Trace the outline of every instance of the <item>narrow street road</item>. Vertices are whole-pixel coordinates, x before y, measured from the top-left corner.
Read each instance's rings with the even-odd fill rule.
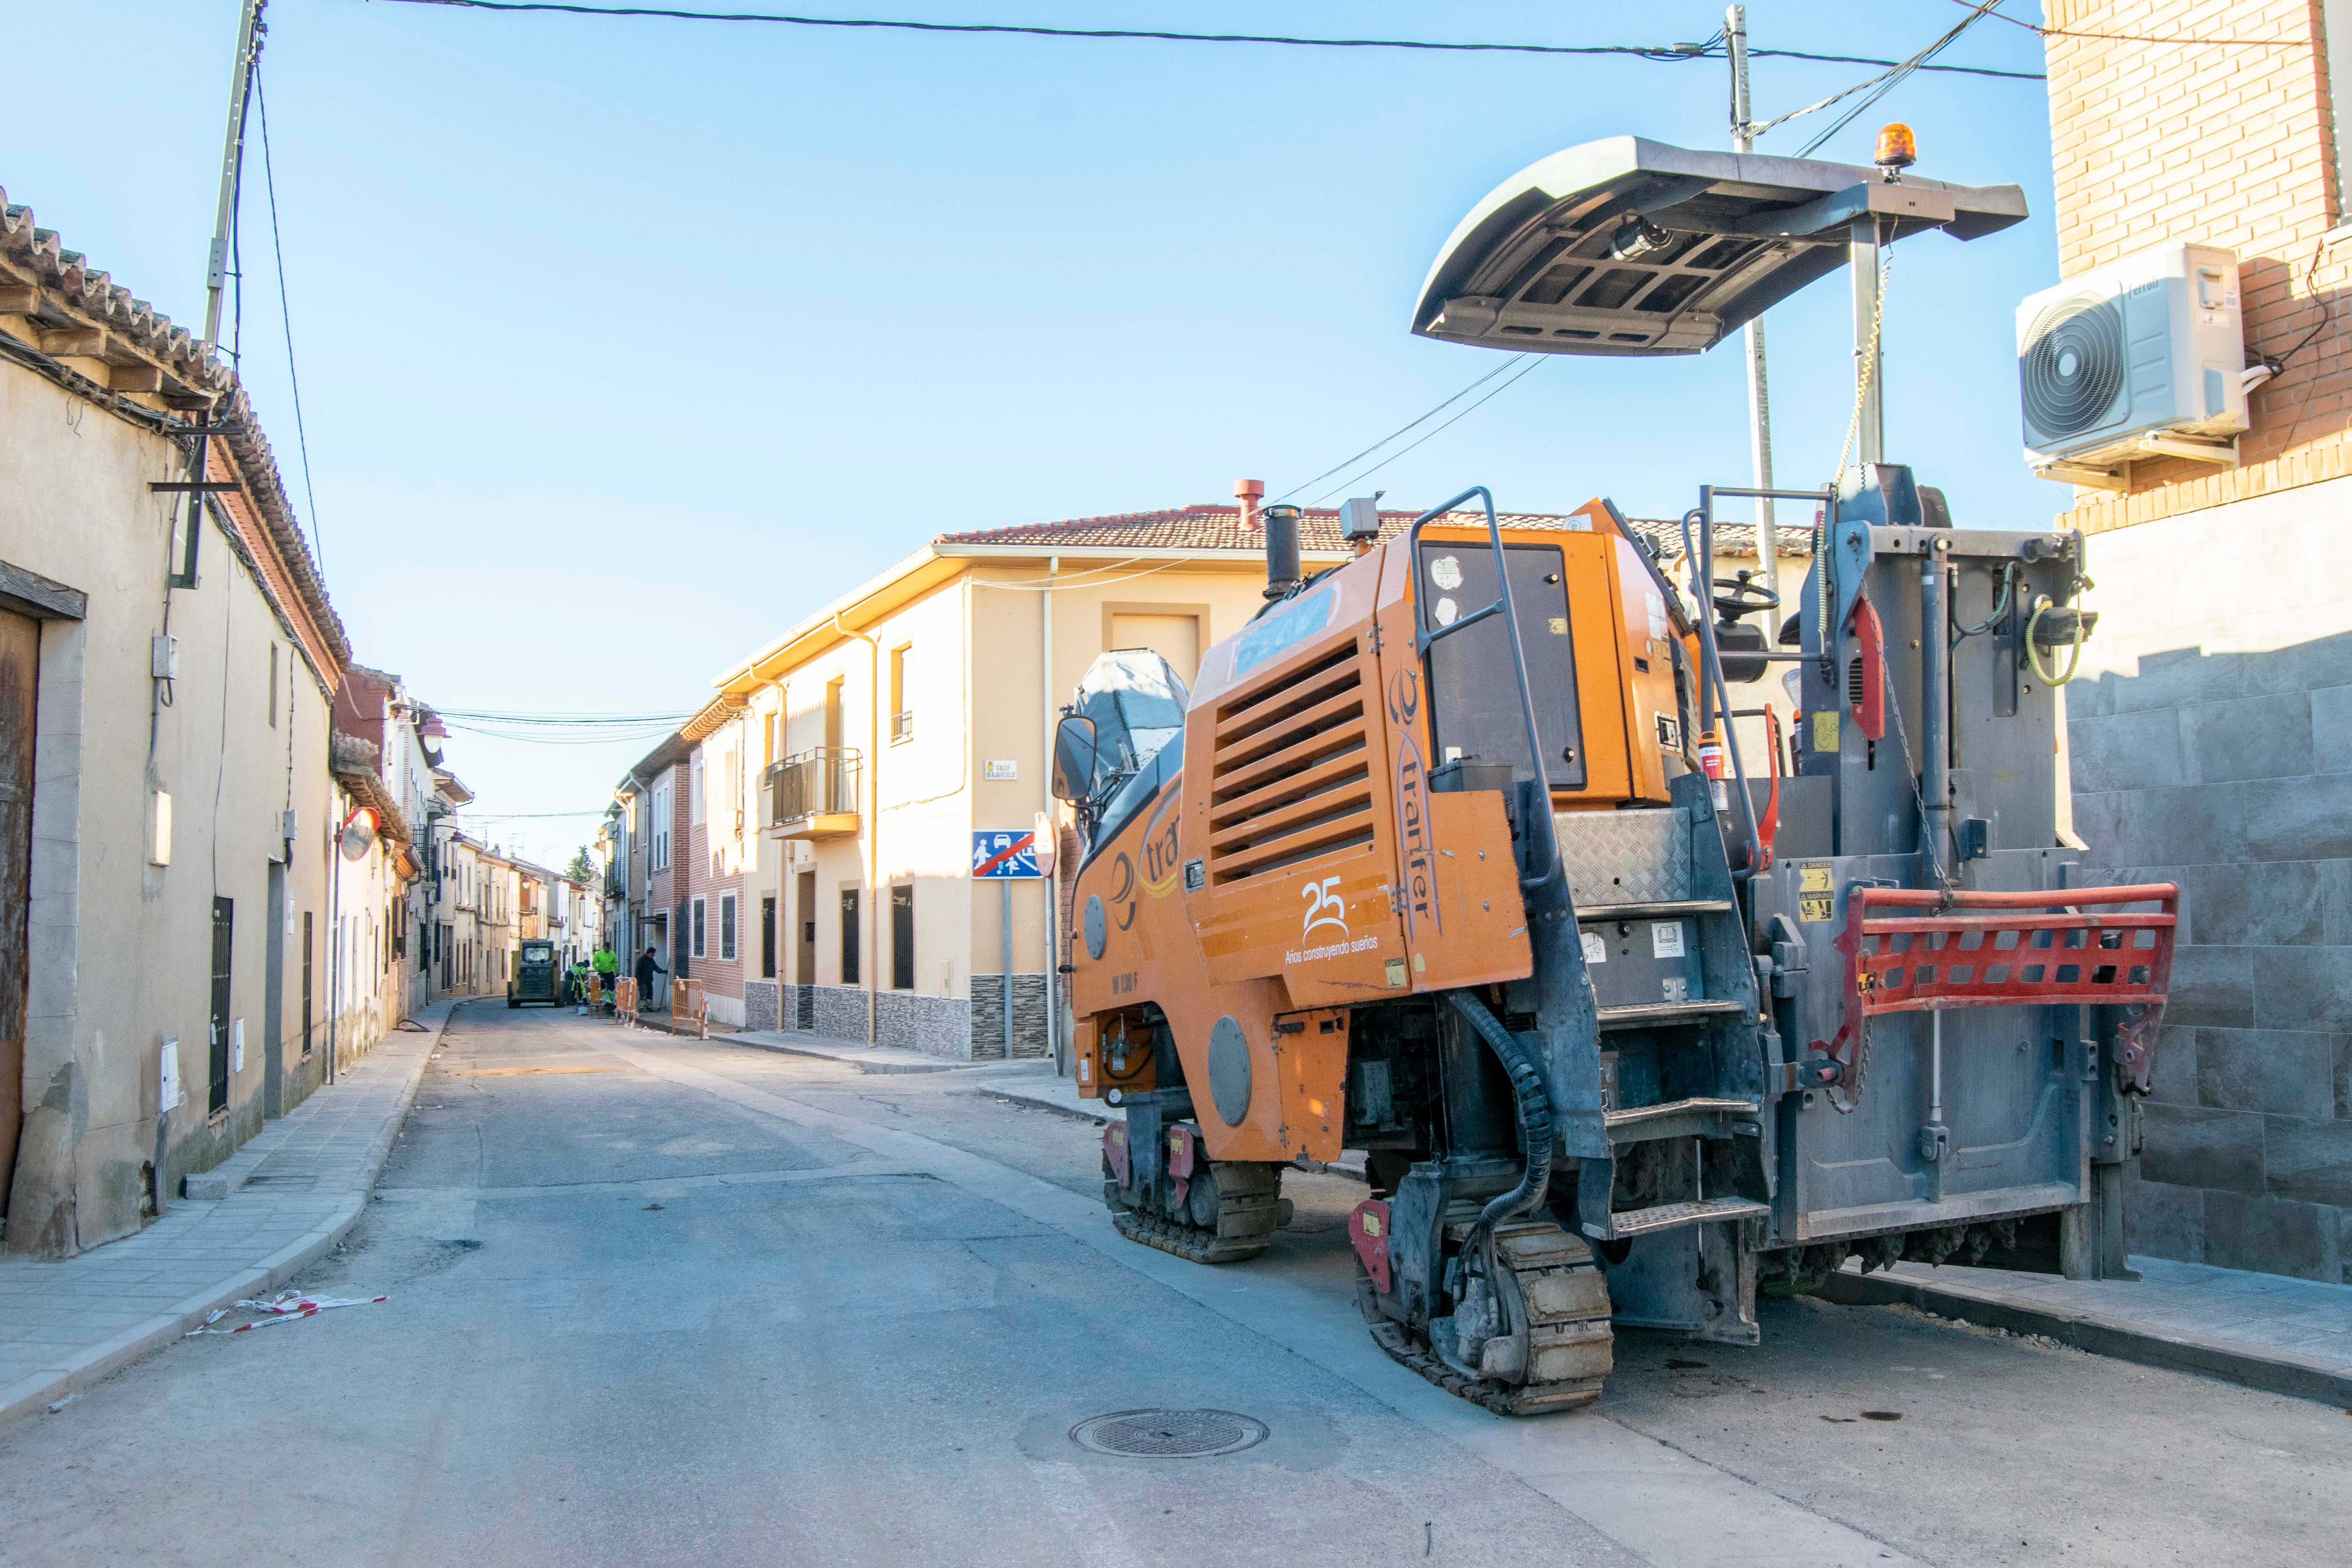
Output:
[[[1355,1317],[1341,1218],[1361,1189],[1333,1176],[1288,1177],[1298,1217],[1265,1259],[1207,1270],[1119,1240],[1099,1206],[1095,1128],[988,1097],[984,1071],[876,1078],[824,1062],[477,1004],[456,1014],[365,1221],[306,1288],[391,1300],[249,1335],[190,1339],[0,1437],[6,1564],[753,1564],[1110,1565],[1485,1563],[2339,1563],[2352,1501],[2352,1420],[2342,1411],[1882,1310],[1774,1302],[1757,1352],[1621,1335],[1619,1373],[1600,1412],[1511,1425],[1444,1397],[1381,1357]],[[1264,1442],[1222,1458],[1160,1460],[1091,1454],[1067,1435],[1085,1417],[1142,1407],[1234,1410],[1265,1424]]]

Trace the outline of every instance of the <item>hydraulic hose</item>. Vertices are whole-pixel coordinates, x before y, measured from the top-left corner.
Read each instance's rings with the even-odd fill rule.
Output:
[[[1454,1007],[1493,1051],[1510,1077],[1526,1157],[1525,1172],[1517,1187],[1488,1202],[1477,1221],[1481,1231],[1539,1206],[1546,1197],[1552,1163],[1553,1139],[1550,1105],[1542,1073],[1488,1008],[1465,991],[1457,989],[1446,993]]]
[[[2078,611],[2069,660],[2063,676],[2044,664],[2035,638],[2042,616],[2057,605],[2046,595],[2038,596],[2027,627],[2026,648],[2029,663],[2034,674],[2040,677],[2047,687],[2057,688],[2071,683],[2079,669],[2081,649],[2084,640],[2083,622]]]

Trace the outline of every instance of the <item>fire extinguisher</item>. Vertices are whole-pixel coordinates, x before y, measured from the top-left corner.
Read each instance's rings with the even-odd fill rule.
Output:
[[[1709,780],[1715,809],[1719,812],[1728,810],[1725,751],[1718,733],[1711,729],[1701,732],[1698,746],[1698,758],[1701,769]]]

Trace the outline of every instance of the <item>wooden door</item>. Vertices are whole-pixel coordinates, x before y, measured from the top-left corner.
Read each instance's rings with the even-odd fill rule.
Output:
[[[5,1212],[21,1124],[28,968],[27,935],[39,622],[29,617],[0,610],[0,1215]]]

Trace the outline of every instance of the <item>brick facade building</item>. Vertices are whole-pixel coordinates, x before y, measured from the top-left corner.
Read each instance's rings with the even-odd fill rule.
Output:
[[[2046,14],[2060,266],[2068,278],[2163,242],[2228,246],[2240,265],[2247,361],[2276,371],[2253,391],[2235,466],[2151,456],[2132,465],[2119,489],[2080,489],[2057,523],[2086,530],[2099,631],[2067,695],[2076,830],[2107,878],[2179,882],[2186,925],[2131,1207],[2134,1251],[2323,1280],[2352,1279],[2352,560],[2342,534],[2352,499],[2352,345],[2343,319],[2352,260],[2336,124],[2352,104],[2352,5],[2296,0],[2052,0]]]

